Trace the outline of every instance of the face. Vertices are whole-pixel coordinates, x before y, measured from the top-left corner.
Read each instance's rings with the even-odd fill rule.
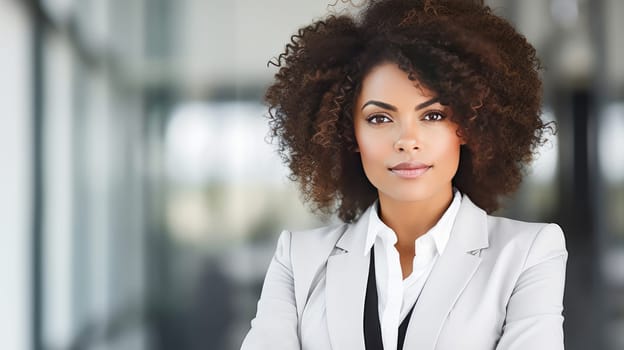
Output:
[[[452,111],[438,102],[435,94],[421,87],[414,81],[409,80],[407,74],[394,63],[382,63],[371,70],[364,78],[362,88],[354,109],[354,122],[355,134],[364,170],[368,179],[377,189],[381,200],[388,199],[411,202],[450,199],[452,192],[452,180],[458,168],[460,148],[463,142],[457,131],[457,124],[450,121],[449,116]]]

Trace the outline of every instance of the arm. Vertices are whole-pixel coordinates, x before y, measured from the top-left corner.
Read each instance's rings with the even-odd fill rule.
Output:
[[[559,226],[552,223],[543,227],[537,234],[530,248],[522,271],[508,302],[505,323],[502,336],[497,346],[496,350],[544,349],[553,350],[564,349],[562,305],[567,255],[563,233]]]
[[[276,251],[267,272],[258,304],[256,317],[251,322],[251,329],[245,338],[242,345],[241,350],[267,350],[282,349],[291,350],[300,349],[300,343],[297,330],[298,326],[298,319],[294,291],[294,283],[291,259],[291,232],[283,231],[279,238]]]

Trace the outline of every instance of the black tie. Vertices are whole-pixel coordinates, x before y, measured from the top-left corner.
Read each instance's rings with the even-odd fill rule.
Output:
[[[378,297],[376,285],[376,280],[374,258],[374,249],[371,247],[369,270],[364,309],[364,332],[365,346],[366,350],[383,350],[383,346],[378,309]],[[410,311],[402,322],[399,327],[398,334],[397,350],[402,350],[408,325],[414,308],[413,305]]]

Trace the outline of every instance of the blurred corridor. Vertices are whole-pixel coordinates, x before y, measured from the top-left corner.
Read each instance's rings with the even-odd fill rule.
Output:
[[[337,219],[317,217],[309,213],[269,142],[262,95],[276,70],[266,62],[281,52],[292,34],[301,26],[328,13],[328,0],[231,0],[0,0],[0,165],[0,285],[0,349],[88,349],[133,350],[238,349],[253,317],[263,278],[281,229],[305,229]],[[558,222],[566,234],[569,256],[565,303],[566,350],[624,349],[624,51],[624,0],[485,0],[497,13],[511,20],[536,48],[544,66],[544,119],[557,121],[559,132],[544,148],[518,193],[509,200],[503,215],[523,220]]]

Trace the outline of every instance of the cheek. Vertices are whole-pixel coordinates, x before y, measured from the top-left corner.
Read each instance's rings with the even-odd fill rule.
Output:
[[[387,156],[387,152],[385,144],[386,142],[382,135],[372,133],[364,131],[365,132],[356,132],[356,140],[358,145],[358,149],[363,163],[381,160]]]
[[[456,169],[458,165],[460,157],[460,151],[461,141],[456,138],[451,138],[444,143],[444,147],[441,147],[439,157],[443,160],[444,164],[450,168]]]

